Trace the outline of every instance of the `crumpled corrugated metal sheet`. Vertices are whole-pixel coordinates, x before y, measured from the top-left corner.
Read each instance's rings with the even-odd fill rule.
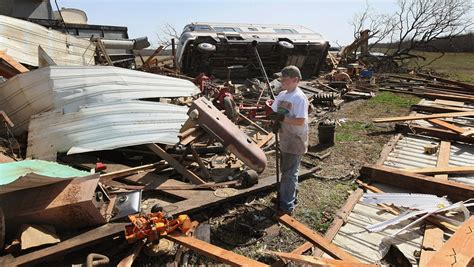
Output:
[[[132,100],[112,102],[83,106],[76,112],[65,114],[58,110],[43,113],[32,118],[29,129],[27,157],[50,160],[55,160],[57,152],[65,152],[72,154],[103,150],[108,150],[128,146],[152,143],[175,144],[179,141],[177,136],[182,125],[188,119],[187,112],[188,108],[175,105],[144,101]]]
[[[83,105],[121,100],[129,100],[149,98],[171,97],[192,96],[200,91],[192,82],[181,79],[110,66],[84,66],[80,67],[50,66],[16,76],[0,85],[0,109],[4,110],[15,123],[14,134],[20,134],[27,130],[30,117],[44,111],[58,109],[62,109],[65,114],[76,111]]]
[[[22,161],[0,164],[0,194],[11,192],[28,188],[41,186],[62,181],[76,177],[81,177],[90,175],[90,173],[78,170],[71,167],[53,162],[38,160],[25,160]]]
[[[79,38],[59,32],[55,30],[51,30],[38,24],[15,18],[0,15],[0,48],[18,62],[34,66],[38,66],[38,46],[40,45],[57,64],[66,66],[77,65],[94,65],[95,44],[87,39]]]

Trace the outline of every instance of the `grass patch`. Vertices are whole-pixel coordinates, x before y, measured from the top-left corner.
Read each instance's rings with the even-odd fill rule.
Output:
[[[323,192],[322,194],[309,196],[310,200],[305,201],[301,206],[296,209],[296,218],[320,233],[325,233],[331,224],[334,216],[337,211],[345,202],[349,191],[355,189],[349,184],[345,184],[334,181],[328,182],[324,185],[316,180],[308,180],[301,184],[301,188],[313,188],[312,192],[317,188]]]
[[[459,81],[474,83],[474,53],[446,53],[443,57],[439,59],[427,66],[423,67],[425,69],[434,71],[445,75],[452,79],[461,80]],[[408,67],[412,67],[416,68],[420,65],[426,64],[442,54],[434,52],[426,52],[418,51],[413,54],[422,56],[426,58],[426,61],[417,60],[413,59],[407,62]]]
[[[418,97],[409,95],[397,94],[391,92],[387,92],[383,91],[384,92],[378,92],[376,96],[368,100],[367,104],[370,108],[374,108],[378,106],[382,107],[402,109],[409,109],[412,105],[416,104],[421,100]]]
[[[354,121],[351,121],[340,124],[342,125],[336,127],[336,143],[345,142],[356,142],[362,140],[367,137],[367,133],[371,132],[375,130],[375,125],[372,123],[365,123]]]

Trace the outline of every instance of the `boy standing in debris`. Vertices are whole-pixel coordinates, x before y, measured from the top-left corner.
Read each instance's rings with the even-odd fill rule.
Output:
[[[303,154],[307,153],[309,128],[308,123],[308,108],[309,104],[305,95],[298,86],[301,76],[300,70],[295,66],[288,66],[282,69],[281,86],[282,90],[275,100],[272,106],[273,111],[272,118],[274,122],[273,133],[279,133],[280,140],[281,162],[280,171],[281,169],[281,179],[279,191],[279,212],[290,214],[294,211],[297,190],[298,186],[298,173],[301,159]]]

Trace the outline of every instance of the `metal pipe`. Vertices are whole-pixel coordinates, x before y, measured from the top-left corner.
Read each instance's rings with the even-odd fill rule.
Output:
[[[262,61],[261,60],[257,47],[258,42],[254,40],[252,43],[252,45],[262,72],[263,75],[268,88],[270,90],[272,97],[272,99],[275,99],[275,96],[272,88],[271,87],[267,74]],[[259,102],[265,90],[262,90],[262,91],[257,101],[257,108],[259,103]]]

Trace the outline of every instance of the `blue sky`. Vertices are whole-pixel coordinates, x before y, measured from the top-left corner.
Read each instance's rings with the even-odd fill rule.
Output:
[[[199,21],[214,22],[266,23],[293,24],[305,26],[321,34],[333,43],[337,41],[341,45],[350,43],[353,38],[352,27],[349,23],[352,19],[355,13],[363,11],[365,4],[365,0],[325,1],[307,1],[260,0],[222,1],[212,0],[169,0],[165,1],[159,0],[152,1],[128,0],[57,0],[59,7],[77,8],[87,12],[89,24],[97,24],[123,26],[127,26],[130,38],[148,36],[149,40],[156,46],[157,42],[157,36],[166,23],[173,25],[179,33],[187,23]],[[392,13],[396,7],[395,1],[384,0],[386,1],[369,1],[374,12],[387,12]],[[51,1],[54,10],[54,1]]]

